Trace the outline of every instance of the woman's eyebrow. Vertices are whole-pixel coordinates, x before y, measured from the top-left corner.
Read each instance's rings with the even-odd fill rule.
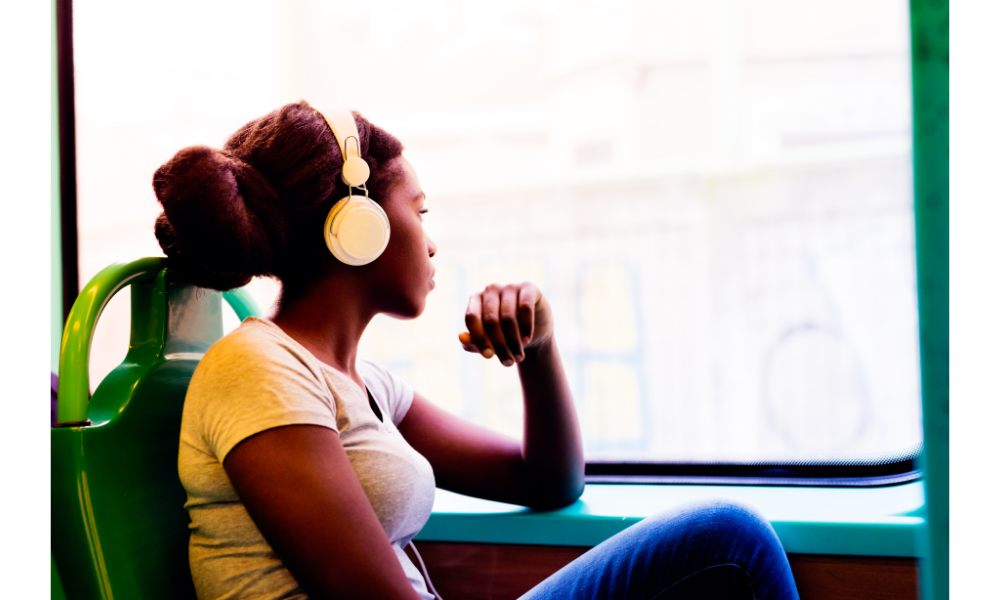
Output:
[[[423,191],[413,197],[411,201],[415,202],[426,199],[426,195]]]

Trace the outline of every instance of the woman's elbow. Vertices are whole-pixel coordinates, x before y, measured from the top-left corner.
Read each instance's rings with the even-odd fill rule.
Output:
[[[570,505],[577,501],[583,493],[585,485],[584,477],[582,473],[569,477],[557,477],[539,478],[534,488],[531,500],[528,506],[533,509],[544,510],[554,510]]]

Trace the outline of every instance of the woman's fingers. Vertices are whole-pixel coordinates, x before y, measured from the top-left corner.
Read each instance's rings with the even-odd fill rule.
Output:
[[[520,332],[522,345],[527,345],[533,338],[534,330],[535,308],[539,295],[537,287],[530,283],[526,283],[521,286],[519,290],[516,307],[518,327]]]
[[[514,356],[507,342],[501,319],[501,297],[502,289],[495,285],[491,284],[482,292],[482,320],[483,328],[498,358],[506,367],[514,364]]]
[[[510,351],[512,361],[520,362],[524,357],[519,326],[517,318],[518,298],[519,286],[506,286],[501,290],[500,305],[500,323],[504,338],[505,346]],[[505,365],[510,366],[506,361]]]
[[[478,352],[478,348],[472,344],[471,339],[471,335],[467,332],[461,332],[459,335],[459,340],[464,350],[471,352]]]
[[[469,338],[468,344],[481,354],[488,359],[494,356],[494,351],[489,341],[485,331],[482,316],[482,294],[474,294],[470,298],[465,317],[466,325],[468,330]]]
[[[478,353],[488,359],[495,355],[506,367],[523,360],[525,347],[534,340],[538,318],[536,314],[542,293],[531,282],[518,285],[499,286],[491,283],[482,293],[471,295],[465,317],[468,332],[459,334],[459,340],[466,351]]]

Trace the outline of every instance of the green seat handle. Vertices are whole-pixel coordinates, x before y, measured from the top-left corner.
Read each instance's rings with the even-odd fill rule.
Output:
[[[223,297],[234,311],[241,322],[248,317],[255,316],[260,316],[261,312],[251,295],[243,288],[239,288],[223,292]]]
[[[132,283],[150,280],[167,266],[165,257],[148,257],[125,263],[114,263],[101,271],[88,282],[75,301],[68,317],[61,341],[59,364],[59,383],[57,409],[57,423],[62,427],[88,424],[89,380],[89,361],[91,346],[96,325],[104,309],[117,292]],[[222,293],[242,321],[246,317],[260,314],[257,304],[243,288]]]

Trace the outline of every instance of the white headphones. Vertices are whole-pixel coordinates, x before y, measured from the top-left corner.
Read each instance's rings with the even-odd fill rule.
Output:
[[[324,235],[327,247],[336,258],[345,264],[359,266],[371,263],[379,257],[386,248],[390,233],[389,221],[383,209],[369,197],[365,184],[370,174],[369,166],[360,155],[360,140],[354,117],[348,109],[334,108],[318,112],[323,116],[336,138],[344,161],[341,178],[348,187],[348,195],[337,202],[329,212],[324,227]],[[353,196],[354,187],[364,191],[364,195]]]

